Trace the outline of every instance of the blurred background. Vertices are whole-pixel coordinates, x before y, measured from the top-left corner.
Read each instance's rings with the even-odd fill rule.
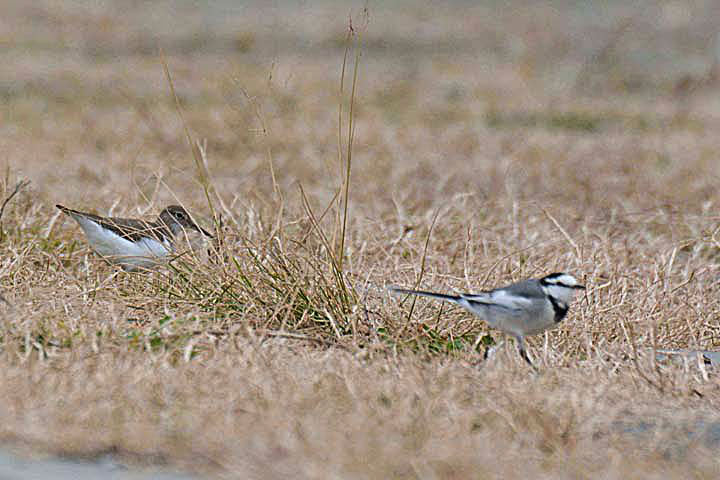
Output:
[[[337,151],[337,110],[340,72],[349,22],[360,35],[361,52],[357,108],[356,165],[361,179],[372,177],[377,168],[394,170],[436,162],[486,164],[510,153],[509,147],[536,135],[609,135],[616,144],[641,134],[651,141],[672,133],[679,144],[651,154],[660,167],[687,154],[687,132],[706,132],[717,123],[720,101],[717,92],[720,8],[714,1],[484,1],[311,2],[307,1],[238,2],[232,1],[4,1],[0,23],[0,142],[5,164],[23,171],[50,192],[61,184],[87,185],[100,197],[136,201],[154,194],[158,177],[179,191],[188,182],[189,153],[162,65],[162,50],[193,133],[209,141],[211,167],[229,189],[252,196],[251,190],[268,190],[269,182],[248,180],[265,165],[268,145],[281,173],[277,180],[286,186],[299,176],[307,183],[321,182]],[[715,146],[705,145],[705,154],[716,154]],[[127,172],[121,181],[116,177],[118,170]]]

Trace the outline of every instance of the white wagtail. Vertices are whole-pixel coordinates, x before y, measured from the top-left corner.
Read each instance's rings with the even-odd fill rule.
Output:
[[[517,341],[520,354],[525,361],[532,365],[524,347],[524,336],[541,333],[558,325],[565,317],[576,290],[586,288],[579,284],[576,278],[566,273],[553,273],[538,279],[529,279],[496,289],[475,294],[449,295],[431,292],[411,290],[391,287],[392,292],[431,297],[452,302],[481,317],[492,327],[514,337]]]
[[[196,224],[184,208],[176,205],[169,206],[161,212],[157,221],[147,221],[136,219],[105,217],[78,211],[56,204],[58,209],[75,219],[84,231],[90,245],[94,251],[111,263],[119,264],[122,268],[129,271],[152,268],[158,265],[159,261],[171,254],[174,250],[175,237],[188,230],[194,230],[207,237],[213,238],[211,234]]]

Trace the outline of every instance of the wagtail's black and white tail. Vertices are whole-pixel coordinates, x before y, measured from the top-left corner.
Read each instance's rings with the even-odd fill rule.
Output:
[[[406,289],[395,287],[390,287],[390,290],[395,293],[422,296],[440,299],[457,303],[462,298],[458,295],[450,295],[432,292]]]

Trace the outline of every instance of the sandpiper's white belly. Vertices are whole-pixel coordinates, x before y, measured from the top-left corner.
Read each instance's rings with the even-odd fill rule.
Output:
[[[157,265],[158,261],[169,254],[172,250],[172,245],[167,241],[161,242],[155,238],[145,237],[136,242],[123,238],[114,232],[83,216],[73,215],[83,229],[92,248],[97,253],[113,263],[119,264],[129,271],[139,268],[151,268]]]

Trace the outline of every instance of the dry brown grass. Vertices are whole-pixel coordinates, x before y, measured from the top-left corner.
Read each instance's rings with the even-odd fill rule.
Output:
[[[489,5],[438,9],[421,3],[371,9],[368,28],[354,8],[354,27],[362,33],[346,232],[341,256],[350,92],[356,50],[349,50],[338,153],[338,91],[349,6],[267,7],[259,4],[240,11],[194,10],[158,2],[84,8],[71,4],[11,2],[0,26],[2,115],[3,195],[10,194],[18,179],[31,179],[4,211],[0,281],[4,298],[0,379],[1,440],[35,450],[92,457],[111,451],[130,462],[168,462],[199,472],[239,478],[715,478],[718,468],[720,387],[715,366],[654,362],[652,348],[718,348],[720,341],[717,91],[709,74],[710,4],[696,3],[686,16],[680,4],[650,3],[641,16],[619,3],[598,15],[560,1],[541,7],[518,0],[515,8],[496,10]],[[419,299],[414,307],[385,293],[389,283],[445,290],[479,290],[558,270],[571,271],[590,287],[559,330],[528,341],[540,373],[533,374],[512,349],[487,362],[470,346],[487,327],[458,309]],[[167,269],[148,275],[120,273],[91,254],[77,226],[54,210],[54,203],[119,215],[149,215],[179,200],[209,227],[215,223],[222,243],[205,261],[183,255]],[[181,122],[156,46],[162,46],[186,123]],[[193,141],[207,139],[204,164],[189,149],[185,124]],[[689,74],[698,81],[689,94],[673,87]]]

